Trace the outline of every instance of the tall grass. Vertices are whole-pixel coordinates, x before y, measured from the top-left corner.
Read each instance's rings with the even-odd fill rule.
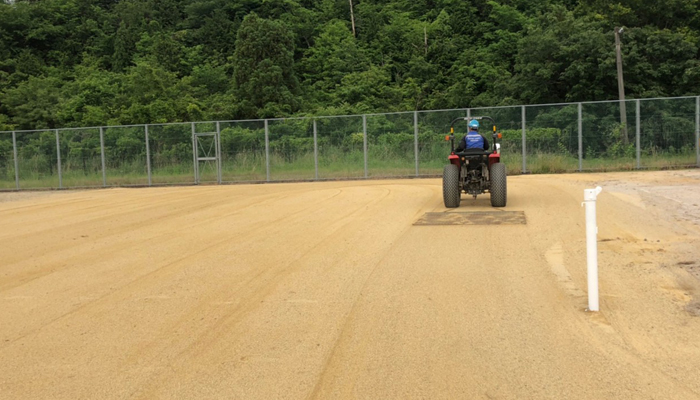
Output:
[[[376,145],[368,147],[367,176],[372,178],[391,177],[411,177],[416,175],[416,164],[413,146],[396,148]],[[365,158],[362,149],[346,151],[336,146],[328,146],[318,151],[318,179],[331,179],[365,178]],[[267,180],[266,160],[264,151],[251,151],[222,156],[222,182],[255,182]],[[295,155],[271,152],[269,161],[271,181],[298,180],[312,180],[317,177],[313,150]],[[46,167],[56,161],[37,156],[19,161],[20,189],[47,188],[59,188],[59,178],[56,166]],[[103,185],[101,159],[91,158],[83,162],[69,161],[63,164],[61,169],[62,188],[90,187],[99,187]],[[107,186],[148,185],[148,177],[145,157],[121,162],[113,161],[107,163],[105,172]],[[527,155],[527,172],[537,174],[575,172],[579,170],[579,161],[576,155],[535,152]],[[153,185],[195,183],[193,161],[179,162],[160,160],[151,166]],[[644,152],[639,162],[643,169],[660,169],[696,165],[696,156],[694,151],[678,152]],[[419,149],[418,167],[420,176],[440,175],[447,160],[450,146],[442,142],[424,146]],[[584,157],[582,165],[584,171],[620,171],[636,169],[636,157]],[[518,153],[501,155],[509,175],[522,174],[522,156]],[[15,179],[14,164],[0,168],[0,189],[15,189]],[[214,164],[200,162],[200,182],[217,182],[217,172]]]

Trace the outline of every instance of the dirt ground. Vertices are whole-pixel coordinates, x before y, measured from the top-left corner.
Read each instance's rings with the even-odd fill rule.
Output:
[[[524,211],[526,224],[486,225],[413,225],[427,212],[444,212],[440,179],[94,190],[33,195],[0,194],[0,374],[0,399],[47,399],[110,398],[341,399],[543,399],[626,398],[700,399],[700,170],[679,171],[525,176],[509,177],[507,211]],[[582,189],[602,185],[598,206],[601,313],[587,313],[585,227]],[[464,195],[459,209],[448,212],[491,211],[488,194],[475,200]]]

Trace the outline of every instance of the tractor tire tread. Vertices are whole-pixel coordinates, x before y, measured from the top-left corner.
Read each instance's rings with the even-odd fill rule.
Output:
[[[450,164],[445,166],[443,173],[443,197],[445,208],[454,208],[459,207],[461,199],[461,192],[459,186],[459,174],[460,172],[459,167],[453,164]]]
[[[505,164],[499,162],[492,165],[490,177],[491,181],[490,193],[491,199],[491,205],[494,207],[505,207],[507,202],[507,177]]]

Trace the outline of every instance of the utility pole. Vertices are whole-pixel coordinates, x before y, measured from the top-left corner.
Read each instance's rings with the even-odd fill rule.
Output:
[[[352,27],[353,36],[356,37],[356,33],[354,17],[353,4],[352,0],[349,0],[350,8],[350,12]]]
[[[620,107],[621,135],[622,136],[623,144],[627,145],[629,141],[627,133],[627,124],[626,111],[625,96],[622,63],[620,34],[623,32],[624,28],[620,27],[614,27],[617,66],[618,88],[619,93]]]

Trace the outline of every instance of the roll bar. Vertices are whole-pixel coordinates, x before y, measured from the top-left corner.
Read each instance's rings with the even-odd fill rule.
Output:
[[[460,120],[465,121],[475,120],[479,121],[483,120],[487,120],[491,122],[493,132],[492,136],[494,140],[493,141],[493,150],[496,151],[496,140],[498,136],[497,130],[496,123],[494,119],[488,116],[474,116],[472,117],[458,117],[451,121],[450,128],[450,135],[452,151],[454,151],[454,124]]]
[[[495,120],[493,118],[486,116],[476,116],[474,117],[460,117],[456,118],[451,122],[450,129],[450,133],[454,133],[454,126],[455,122],[462,120],[465,121],[475,120],[479,121],[484,120],[489,120],[491,123],[493,128],[493,132],[495,133],[497,129]]]

